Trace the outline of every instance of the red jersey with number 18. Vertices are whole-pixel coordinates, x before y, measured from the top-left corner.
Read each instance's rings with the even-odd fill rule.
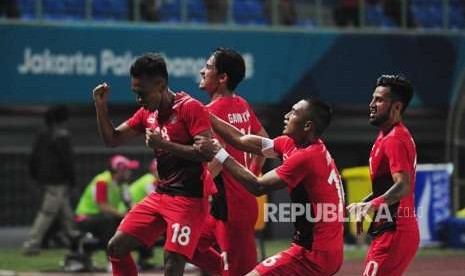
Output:
[[[208,112],[203,104],[183,92],[175,93],[174,102],[170,113],[161,115],[157,111],[151,112],[141,107],[126,123],[132,128],[140,132],[145,132],[146,128],[157,130],[161,133],[163,139],[181,144],[190,145],[194,143],[193,137],[198,134],[211,128]],[[199,198],[204,196],[204,184],[211,185],[211,179],[204,163],[184,159],[166,151],[160,150],[154,150],[158,163],[157,167],[160,179],[160,181],[157,187],[157,192],[173,195],[179,195]]]

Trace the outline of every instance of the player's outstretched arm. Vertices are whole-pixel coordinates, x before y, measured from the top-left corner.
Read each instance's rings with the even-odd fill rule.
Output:
[[[262,155],[257,155],[253,155],[250,168],[252,172],[256,175],[260,175],[262,171],[262,169],[266,159],[267,158]],[[269,136],[265,129],[262,126],[261,129],[256,133],[253,134],[266,138],[269,138]],[[262,141],[262,154],[263,154],[263,139]]]
[[[275,170],[270,171],[260,177],[256,177],[253,173],[243,166],[233,158],[229,156],[226,159],[223,164],[223,167],[227,169],[232,175],[236,179],[246,188],[248,192],[252,193],[253,195],[258,196],[268,193],[272,191],[282,189],[288,185],[276,174]]]
[[[255,135],[244,135],[240,130],[214,115],[210,113],[210,120],[214,131],[224,139],[227,143],[240,150],[258,155],[262,155],[262,137]]]
[[[150,129],[146,129],[146,146],[155,149],[160,149],[171,153],[185,159],[202,162],[211,161],[212,158],[205,155],[195,147],[192,145],[188,145],[180,144],[163,139],[161,133]],[[206,130],[194,136],[194,141],[201,139],[207,139],[211,141],[212,135],[210,130]]]
[[[96,86],[93,90],[93,96],[96,110],[97,122],[98,127],[100,135],[106,146],[115,147],[138,135],[138,132],[132,129],[125,123],[122,124],[116,128],[114,126],[109,115],[107,102],[110,91],[110,87],[107,83],[103,83]]]

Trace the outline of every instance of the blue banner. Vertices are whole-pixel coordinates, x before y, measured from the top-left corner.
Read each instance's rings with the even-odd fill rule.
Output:
[[[21,103],[91,103],[91,90],[96,84],[105,81],[112,86],[111,102],[132,103],[135,97],[130,91],[128,71],[131,62],[139,55],[145,52],[161,52],[166,57],[169,70],[171,88],[176,91],[183,90],[203,100],[208,97],[198,89],[199,72],[209,55],[216,47],[223,46],[235,48],[243,54],[247,64],[247,78],[236,91],[255,104],[273,104],[292,103],[301,98],[315,95],[335,104],[355,104],[366,105],[371,96],[375,78],[384,73],[403,73],[414,82],[416,95],[413,103],[418,106],[441,106],[448,105],[452,97],[454,85],[465,65],[462,58],[465,51],[462,36],[369,34],[357,34],[330,32],[303,32],[178,28],[120,25],[111,26],[79,24],[71,25],[18,25],[0,24],[0,50],[2,54],[0,104]]]
[[[415,194],[415,203],[420,231],[420,236],[421,244],[425,245],[437,243],[440,241],[440,228],[445,226],[445,224],[451,215],[450,181],[451,169],[451,165],[441,164],[423,164],[417,166]]]

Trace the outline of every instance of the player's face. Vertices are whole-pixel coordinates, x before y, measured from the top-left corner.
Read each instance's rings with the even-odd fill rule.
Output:
[[[220,77],[215,66],[215,57],[212,55],[207,61],[204,67],[200,70],[200,74],[201,78],[199,85],[199,88],[205,91],[210,95],[214,94],[217,90],[220,84]]]
[[[131,87],[132,91],[136,94],[136,101],[145,109],[150,111],[154,111],[158,109],[160,104],[161,98],[162,93],[165,88],[163,84],[165,82],[158,80],[154,80],[143,77],[141,78],[131,78]]]
[[[390,87],[377,86],[373,94],[372,100],[369,106],[370,113],[369,116],[369,120],[370,124],[376,126],[380,126],[387,122],[390,118],[392,113],[392,109],[393,103],[390,97]]]
[[[284,117],[284,126],[283,135],[287,135],[292,137],[297,136],[304,131],[305,126],[309,120],[308,115],[308,104],[306,100],[301,100],[293,106],[291,110]]]

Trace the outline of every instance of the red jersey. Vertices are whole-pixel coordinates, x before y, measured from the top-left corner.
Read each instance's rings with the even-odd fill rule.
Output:
[[[410,176],[411,189],[409,195],[403,198],[397,203],[389,206],[390,214],[393,218],[392,229],[403,229],[413,227],[418,227],[415,216],[414,201],[415,180],[417,155],[414,141],[409,131],[402,123],[397,123],[388,134],[384,135],[381,130],[371,150],[369,162],[373,193],[374,197],[382,196],[394,183],[392,175],[398,172],[407,172]],[[384,225],[386,227],[388,221],[382,220],[379,222],[374,222],[371,227],[375,231],[378,226]],[[383,211],[380,208],[379,212]]]
[[[233,177],[229,171],[223,170],[215,180],[219,193],[215,195],[212,204],[212,215],[218,219],[232,221],[241,221],[250,220],[255,222],[258,213],[256,198],[252,195]],[[243,134],[255,134],[259,132],[262,127],[251,107],[242,97],[235,95],[230,97],[226,96],[220,97],[216,99],[207,105],[208,110],[213,114],[229,123],[239,129]],[[246,167],[250,167],[251,155],[236,149],[226,143],[225,149],[233,158]],[[216,136],[217,139],[222,140],[220,136]],[[247,212],[242,211],[247,209]]]
[[[307,208],[311,207],[311,221],[306,214],[297,217],[295,224],[295,230],[293,242],[309,250],[318,250],[323,251],[342,250],[343,244],[343,231],[344,195],[339,173],[334,161],[323,143],[320,139],[309,146],[305,148],[296,148],[294,141],[287,136],[281,136],[274,139],[274,151],[283,157],[283,164],[276,169],[276,172],[283,181],[287,183],[290,196],[293,203],[302,204]]]
[[[145,128],[154,129],[160,132],[163,139],[179,144],[192,145],[194,142],[193,137],[198,134],[211,128],[208,112],[204,106],[198,101],[183,92],[175,93],[174,102],[172,108],[172,112],[163,117],[159,116],[158,111],[151,112],[141,107],[126,123],[132,128],[140,132],[145,133]],[[157,167],[160,179],[157,188],[157,192],[173,195],[180,195],[188,197],[203,197],[204,193],[204,183],[207,179],[208,174],[204,163],[184,159],[163,150],[159,149],[154,151],[158,163]]]

